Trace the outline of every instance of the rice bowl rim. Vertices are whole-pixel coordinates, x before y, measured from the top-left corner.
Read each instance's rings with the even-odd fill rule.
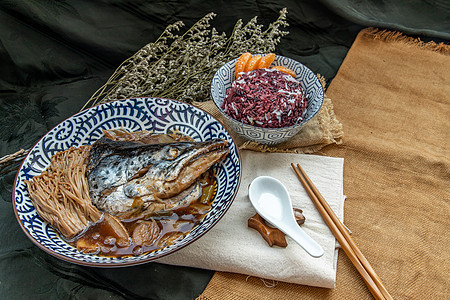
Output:
[[[217,78],[222,70],[225,68],[229,68],[233,70],[236,63],[239,58],[236,58],[221,66],[215,73],[211,82],[211,97],[213,98],[213,102],[222,115],[224,115],[227,119],[232,121],[236,123],[237,125],[275,133],[276,132],[282,130],[288,131],[302,126],[313,118],[319,112],[321,107],[323,103],[324,94],[323,89],[319,90],[318,100],[320,104],[316,110],[307,118],[303,118],[301,122],[290,126],[274,128],[262,127],[247,124],[235,119],[230,116],[222,109],[218,103],[222,99],[218,99],[213,92],[214,88],[219,88],[214,86],[215,78]],[[316,75],[305,65],[291,58],[279,55],[276,55],[275,58],[274,63],[281,59],[282,60],[289,60],[294,64],[304,69],[308,75],[313,75],[317,81],[321,86],[320,82]],[[296,80],[300,83],[306,95],[307,93],[307,86],[302,79],[296,76]],[[233,82],[236,78],[234,80],[230,80],[230,87],[228,88],[225,87],[225,95],[222,102],[222,104],[226,96],[226,92],[231,86]],[[309,97],[307,97],[308,103],[306,110],[306,114],[307,112],[310,105]],[[284,66],[286,65],[280,64],[276,64],[273,66]],[[231,76],[234,76],[234,72],[230,72]],[[254,54],[257,55],[265,55],[263,54]]]

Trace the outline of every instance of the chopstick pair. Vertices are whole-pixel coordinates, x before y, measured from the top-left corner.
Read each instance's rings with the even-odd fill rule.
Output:
[[[291,165],[300,181],[335,237],[363,279],[375,299],[393,299],[384,286],[370,264],[359,249],[344,226],[315,186],[306,174],[302,167],[298,163],[296,167],[292,162]]]

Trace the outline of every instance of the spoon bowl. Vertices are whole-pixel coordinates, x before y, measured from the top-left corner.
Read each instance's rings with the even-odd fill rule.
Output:
[[[321,257],[324,253],[322,247],[301,229],[295,220],[292,206],[292,202],[286,187],[278,180],[269,176],[260,176],[253,180],[249,187],[249,197],[252,204],[259,215],[271,224],[279,229],[294,240],[298,244],[309,254],[314,257]]]

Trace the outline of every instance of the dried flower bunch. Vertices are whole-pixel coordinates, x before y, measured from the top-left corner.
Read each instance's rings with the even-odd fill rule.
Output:
[[[263,25],[257,24],[257,17],[252,18],[246,25],[239,19],[235,25],[231,35],[227,37],[225,33],[219,34],[215,28],[210,29],[210,22],[216,15],[211,12],[201,19],[182,35],[177,34],[185,24],[180,21],[168,26],[157,40],[153,43],[149,43],[132,56],[122,63],[104,85],[88,100],[83,109],[99,104],[116,100],[137,97],[159,97],[176,99],[189,103],[196,101],[202,102],[209,99],[209,85],[216,70],[228,61],[237,57],[244,52],[259,53],[272,53],[282,37],[289,33],[282,28],[289,26],[286,20],[287,9],[283,8],[276,22],[271,23],[267,29],[263,31]]]
[[[137,97],[162,97],[180,100],[190,103],[194,101],[205,101],[209,99],[209,86],[213,76],[217,69],[230,60],[239,56],[244,52],[259,53],[265,53],[274,52],[276,45],[280,42],[281,38],[289,33],[282,29],[288,26],[286,19],[287,9],[283,8],[280,12],[278,19],[269,25],[267,29],[263,31],[263,25],[257,24],[257,17],[252,18],[246,25],[241,19],[237,21],[231,34],[228,38],[225,33],[219,34],[215,28],[210,29],[210,21],[215,17],[215,13],[209,13],[195,24],[181,36],[175,33],[180,31],[184,24],[180,21],[168,26],[154,43],[149,43],[132,56],[123,62],[103,86],[95,92],[82,109],[99,104],[116,100]],[[0,158],[0,173],[11,171],[7,167],[13,165],[27,155],[29,150],[21,150],[17,152]]]

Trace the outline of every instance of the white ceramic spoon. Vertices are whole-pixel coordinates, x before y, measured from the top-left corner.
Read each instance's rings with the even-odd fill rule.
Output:
[[[308,253],[314,257],[321,257],[324,253],[322,247],[303,231],[297,223],[294,216],[291,199],[287,190],[283,184],[278,180],[269,176],[260,176],[253,180],[249,187],[249,196],[250,200],[258,214],[273,225],[292,238],[297,243]]]

